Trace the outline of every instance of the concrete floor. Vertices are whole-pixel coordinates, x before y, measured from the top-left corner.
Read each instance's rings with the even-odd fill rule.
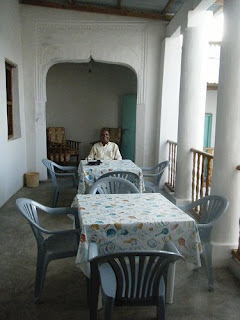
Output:
[[[51,262],[48,267],[41,303],[37,305],[33,304],[36,257],[36,245],[34,236],[28,223],[16,209],[15,200],[20,197],[27,197],[47,205],[51,204],[51,182],[44,182],[37,188],[23,188],[12,197],[0,210],[1,221],[0,226],[0,302],[0,319],[17,320],[51,319],[64,320],[88,320],[88,311],[86,303],[86,294],[85,279],[82,273],[75,265],[75,258],[70,258]],[[197,272],[187,270],[184,263],[180,262],[177,267],[175,287],[175,297],[173,305],[167,305],[166,316],[168,320],[178,319],[183,320],[240,320],[240,283],[227,268],[214,269],[215,283],[215,292],[208,292],[206,275],[204,266]],[[113,319],[135,320],[156,319],[155,307],[119,307],[114,309]],[[71,228],[71,221],[67,218],[61,218],[43,217],[43,223],[62,226]],[[58,206],[70,206],[74,196],[74,191],[70,191],[60,195]],[[103,320],[103,311],[99,310],[99,319]]]

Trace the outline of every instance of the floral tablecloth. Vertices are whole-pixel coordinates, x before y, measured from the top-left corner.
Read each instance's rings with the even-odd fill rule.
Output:
[[[88,165],[86,160],[81,160],[78,169],[79,178],[79,182],[78,193],[82,194],[86,193],[86,189],[90,187],[100,176],[108,172],[115,171],[127,171],[135,173],[139,176],[139,191],[142,192],[144,191],[144,187],[143,176],[141,168],[134,163],[130,160],[104,160],[100,165],[96,165],[92,166]]]
[[[202,250],[197,226],[194,220],[164,197],[160,194],[154,193],[150,194],[144,193],[140,194],[117,194],[77,195],[74,201],[74,206],[78,206],[80,221],[82,229],[78,253],[76,259],[76,263],[83,270],[80,266],[86,264],[88,257],[88,250],[90,242],[95,242],[98,246],[99,254],[110,253],[115,251],[134,250],[161,250],[166,242],[172,241],[184,257],[186,263],[189,269],[191,269],[201,266],[200,258],[200,254]]]

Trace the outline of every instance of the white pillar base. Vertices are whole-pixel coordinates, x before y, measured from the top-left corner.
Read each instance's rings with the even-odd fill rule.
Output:
[[[233,257],[230,261],[229,267],[230,269],[236,277],[240,280],[240,261],[239,261],[235,258]]]
[[[237,249],[237,246],[239,246],[235,243],[227,243],[211,242],[212,244],[212,259],[213,267],[228,267],[230,263],[232,256],[232,249]]]
[[[176,197],[175,193],[170,191],[165,185],[164,188],[163,188],[166,193],[166,197],[173,203],[178,206],[183,206],[189,204],[191,201],[191,199],[181,199]]]

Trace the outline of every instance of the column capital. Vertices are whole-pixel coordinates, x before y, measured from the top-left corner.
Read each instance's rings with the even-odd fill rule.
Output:
[[[188,15],[187,22],[185,27],[187,28],[196,27],[202,28],[207,28],[211,21],[213,17],[213,13],[209,11],[204,11],[200,12],[198,11],[190,10],[188,13]],[[184,26],[181,26],[181,31],[184,31]]]
[[[216,1],[214,0],[186,0],[183,5],[168,25],[167,28],[166,32],[168,37],[175,36],[179,36],[179,30],[184,31],[187,27],[191,27],[188,24],[188,14],[191,10],[195,15],[201,14],[199,15],[206,13],[210,15],[213,15],[213,13],[206,10]]]

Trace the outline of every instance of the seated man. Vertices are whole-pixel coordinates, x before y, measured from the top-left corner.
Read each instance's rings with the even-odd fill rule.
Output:
[[[100,133],[100,138],[101,142],[95,143],[93,146],[87,159],[92,160],[121,160],[122,158],[117,144],[109,141],[110,137],[109,131],[107,129],[103,128]]]

